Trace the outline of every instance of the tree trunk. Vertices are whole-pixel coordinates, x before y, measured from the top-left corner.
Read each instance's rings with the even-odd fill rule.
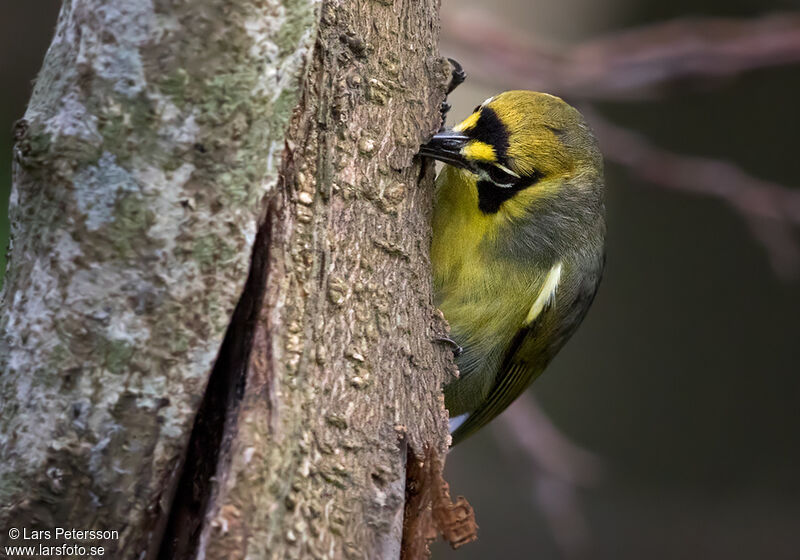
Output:
[[[440,387],[452,370],[448,349],[431,343],[445,328],[432,303],[428,256],[432,177],[413,156],[438,125],[447,67],[437,55],[437,0],[202,0],[65,0],[55,35],[24,118],[18,124],[11,209],[12,245],[0,312],[0,527],[104,529],[119,531],[119,538],[102,542],[113,558],[388,558],[400,555],[407,453],[444,456],[447,432]]]

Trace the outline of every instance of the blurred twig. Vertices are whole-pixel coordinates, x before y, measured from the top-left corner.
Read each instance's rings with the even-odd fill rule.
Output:
[[[531,396],[527,394],[522,396],[498,418],[495,429],[503,432],[497,439],[503,449],[512,460],[517,460],[521,451],[534,473],[534,500],[547,521],[556,542],[563,555],[568,558],[578,557],[588,549],[590,535],[588,525],[582,511],[577,494],[578,487],[593,486],[602,478],[605,469],[602,462],[598,457],[574,444],[557,429]]]
[[[501,24],[483,11],[452,10],[443,14],[443,49],[454,57],[469,60],[468,74],[504,88],[522,88],[548,92],[578,100],[637,99],[664,92],[667,86],[679,84],[683,90],[687,84],[734,76],[754,69],[800,62],[800,13],[777,14],[751,19],[705,18],[676,20],[621,32],[573,46],[547,44]]]
[[[744,217],[754,235],[767,250],[774,270],[783,278],[794,278],[800,271],[800,250],[793,227],[800,227],[800,191],[752,176],[733,163],[715,159],[674,153],[656,146],[641,134],[611,123],[589,107],[581,107],[582,111],[596,132],[606,159],[625,167],[640,179],[658,186],[691,194],[715,197],[726,202]]]
[[[471,77],[500,89],[523,88],[554,93],[578,102],[642,99],[705,84],[712,80],[735,77],[750,70],[800,62],[800,14],[788,13],[741,20],[718,18],[684,19],[626,31],[569,47],[543,43],[499,23],[485,12],[454,10],[443,14],[443,51],[470,64],[466,68]],[[732,162],[671,152],[655,145],[643,135],[610,122],[587,106],[581,109],[596,132],[606,159],[622,166],[643,181],[669,190],[719,198],[740,214],[769,255],[774,270],[786,279],[800,274],[800,249],[794,228],[800,227],[800,191],[752,176]],[[513,461],[522,452],[534,472],[534,498],[564,556],[573,559],[588,550],[590,531],[578,501],[577,488],[595,484],[605,470],[598,458],[570,442],[550,421],[529,395],[519,399],[496,421],[497,441]]]

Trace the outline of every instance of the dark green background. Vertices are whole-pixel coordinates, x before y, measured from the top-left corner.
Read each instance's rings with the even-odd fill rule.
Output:
[[[800,378],[798,374],[800,282],[779,280],[770,268],[766,254],[737,214],[718,201],[681,195],[631,180],[625,170],[608,164],[609,254],[607,273],[595,305],[579,332],[532,390],[557,425],[576,442],[605,459],[609,473],[596,487],[579,493],[592,539],[586,559],[800,559]],[[673,94],[668,100],[602,105],[604,115],[646,134],[658,144],[675,151],[731,159],[758,176],[795,187],[800,183],[797,131],[800,124],[800,67],[761,70],[702,93]],[[436,558],[533,558],[543,560],[563,557],[533,499],[535,475],[524,458],[511,458],[496,444],[503,431],[494,426],[455,449],[448,458],[447,476],[454,493],[466,495],[477,511],[481,540],[455,553],[437,544]],[[658,1],[523,0],[496,3],[491,10],[520,28],[557,40],[576,40],[638,24],[689,15],[752,15],[794,7],[790,2]],[[5,242],[12,123],[20,117],[56,20],[57,1],[39,0],[30,3],[4,2],[0,19],[0,210],[0,241]],[[472,82],[455,92],[452,116],[459,117],[494,91],[491,85]],[[444,0],[443,11],[487,4],[476,0]]]
[[[542,406],[567,436],[605,459],[609,471],[596,487],[579,493],[589,527],[591,542],[579,559],[800,559],[800,375],[800,281],[780,281],[770,268],[766,253],[737,214],[717,200],[682,195],[636,181],[623,168],[607,165],[609,232],[606,276],[588,320],[532,389]],[[800,186],[800,160],[795,130],[800,126],[800,66],[757,71],[701,92],[679,92],[659,101],[602,104],[605,117],[644,133],[658,145],[678,152],[731,160],[757,176],[794,187]],[[454,494],[464,494],[476,509],[480,540],[452,554],[445,545],[436,545],[435,557],[468,559],[499,558],[564,559],[534,499],[535,474],[524,457],[510,457],[495,440],[508,434],[495,426],[450,452],[446,473]],[[666,2],[544,0],[501,4],[511,26],[557,41],[578,40],[636,25],[687,16],[755,16],[793,7],[791,3],[713,0]],[[473,84],[455,93],[454,118],[465,115],[476,103],[497,92],[488,84]],[[445,11],[488,4],[474,0],[444,0]]]

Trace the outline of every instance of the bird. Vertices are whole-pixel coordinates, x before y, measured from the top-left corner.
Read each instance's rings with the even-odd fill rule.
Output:
[[[420,154],[444,163],[436,179],[432,224],[431,260],[435,302],[450,326],[449,340],[458,348],[455,358],[460,377],[443,387],[453,445],[470,436],[507,408],[541,373],[582,322],[595,297],[605,266],[605,216],[603,162],[596,138],[580,112],[555,95],[515,89],[489,98],[452,129],[442,129],[421,147]]]

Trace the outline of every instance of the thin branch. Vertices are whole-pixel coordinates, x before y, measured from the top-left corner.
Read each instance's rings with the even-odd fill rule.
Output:
[[[603,475],[603,462],[599,457],[571,442],[552,422],[540,407],[534,398],[526,395],[516,400],[499,418],[499,424],[512,438],[516,447],[523,451],[533,464],[541,471],[557,477],[575,486],[593,486]]]
[[[752,232],[767,250],[774,270],[781,277],[787,279],[795,277],[800,271],[800,246],[791,227],[800,227],[800,190],[752,176],[732,162],[703,157],[674,153],[656,146],[642,135],[610,122],[588,107],[581,107],[582,111],[598,136],[604,156],[609,161],[622,165],[643,181],[668,189],[698,195],[714,197],[727,203],[743,216]]]
[[[605,468],[601,459],[576,445],[560,432],[532,397],[526,395],[520,398],[499,417],[495,430],[502,432],[496,439],[511,460],[517,463],[520,451],[533,469],[533,500],[545,518],[558,547],[566,558],[580,557],[588,548],[591,536],[588,523],[582,511],[577,493],[578,487],[595,486],[603,476]]]
[[[706,18],[676,20],[611,34],[570,47],[549,44],[500,23],[485,12],[473,10],[453,10],[442,13],[443,49],[454,57],[470,61],[468,72],[474,78],[506,88],[522,88],[550,92],[576,100],[638,99],[665,91],[669,85],[679,85],[684,90],[689,83],[698,84],[713,79],[734,77],[751,70],[800,62],[800,13],[775,14],[751,19]]]

